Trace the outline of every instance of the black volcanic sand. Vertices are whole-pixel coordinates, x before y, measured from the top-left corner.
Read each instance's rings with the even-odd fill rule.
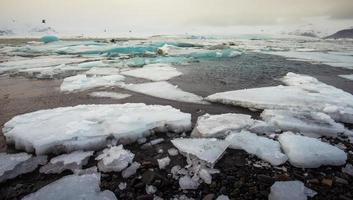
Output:
[[[102,174],[101,189],[108,189],[114,192],[119,199],[153,199],[152,195],[146,195],[145,185],[155,185],[158,189],[156,195],[168,199],[177,194],[183,194],[196,199],[202,199],[207,195],[216,197],[221,194],[227,195],[232,199],[267,199],[271,186],[275,181],[288,180],[299,180],[304,182],[306,186],[319,193],[312,199],[353,199],[353,178],[341,172],[341,167],[322,167],[314,169],[303,169],[292,167],[288,162],[279,168],[269,167],[255,167],[253,163],[260,163],[259,159],[240,150],[234,150],[228,149],[221,160],[216,164],[215,168],[220,169],[222,173],[213,175],[213,181],[211,185],[201,184],[198,190],[183,191],[179,189],[178,182],[170,177],[170,169],[175,165],[185,166],[185,158],[181,155],[172,158],[171,164],[164,170],[159,169],[156,159],[167,156],[167,150],[173,146],[169,141],[178,135],[156,134],[148,139],[163,137],[166,141],[143,151],[138,144],[124,145],[135,154],[135,160],[143,165],[135,175],[127,179],[123,179],[120,173],[112,173]],[[326,83],[342,89],[353,94],[353,82],[336,76],[342,74],[352,74],[353,70],[332,67],[324,65],[312,65],[305,62],[295,61],[288,61],[284,58],[276,56],[260,54],[245,54],[240,57],[222,60],[197,62],[176,67],[184,74],[169,81],[182,89],[202,96],[206,96],[214,93],[239,89],[278,85],[282,83],[278,79],[282,77],[288,72],[293,72],[311,75]],[[260,113],[252,112],[247,109],[218,104],[202,105],[172,101],[152,97],[116,88],[102,89],[95,89],[83,92],[64,94],[59,92],[60,80],[30,80],[25,78],[0,76],[0,124],[2,125],[14,116],[38,110],[83,104],[96,104],[129,103],[142,102],[148,104],[170,105],[181,110],[192,114],[193,124],[197,117],[206,113],[215,114],[232,112],[250,114],[256,119]],[[66,171],[58,175],[48,175],[40,174],[38,170],[0,184],[0,199],[19,199],[28,194],[36,191],[42,187],[70,173]],[[120,100],[89,97],[90,92],[99,90],[120,92],[132,94],[132,97]],[[7,147],[3,138],[0,144],[2,151],[16,152],[12,146]],[[118,185],[122,182],[127,182],[127,190],[119,191]],[[353,151],[353,146],[348,142],[342,142],[347,148],[346,152]],[[93,156],[86,168],[96,165]],[[353,154],[349,154],[348,163],[353,163]],[[139,82],[143,80],[130,78],[127,81]],[[338,139],[329,141],[334,144],[339,143]],[[158,149],[163,149],[164,153],[158,153]]]

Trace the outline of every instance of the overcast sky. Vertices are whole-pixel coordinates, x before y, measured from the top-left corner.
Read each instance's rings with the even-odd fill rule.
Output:
[[[286,25],[303,23],[304,19],[327,16],[326,18],[336,21],[344,21],[348,24],[353,21],[353,0],[0,0],[0,27],[26,26],[34,26],[41,23],[41,19],[47,19],[47,24],[60,30],[79,30],[83,32],[95,29],[100,30],[106,29],[117,30],[137,29],[141,30],[146,29],[150,29],[163,30],[175,27],[198,27],[202,26],[215,27],[240,26],[277,25]]]

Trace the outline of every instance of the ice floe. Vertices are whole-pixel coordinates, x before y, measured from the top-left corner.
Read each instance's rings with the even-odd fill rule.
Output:
[[[264,110],[261,115],[262,119],[271,125],[276,127],[284,131],[300,132],[301,133],[310,136],[321,136],[336,137],[338,133],[342,133],[346,131],[343,125],[334,121],[331,117],[326,114],[320,112],[306,111],[282,110]]]
[[[174,146],[181,152],[185,154],[190,154],[197,157],[198,158],[211,164],[212,165],[216,163],[221,157],[226,149],[227,149],[229,145],[228,142],[211,138],[199,138],[189,139],[179,138],[171,141]]]
[[[350,94],[342,90],[329,85],[327,85],[310,76],[289,73],[281,80],[288,86],[276,86],[250,89],[246,89],[226,92],[218,93],[209,96],[205,99],[212,102],[217,102],[250,108],[259,109],[295,109],[299,110],[323,112],[331,116],[335,120],[347,123],[353,123],[353,95]]]
[[[331,165],[338,166],[346,164],[347,157],[346,153],[340,149],[327,143],[325,143],[318,139],[294,134],[289,132],[287,132],[280,135],[278,139],[280,143],[283,150],[288,157],[291,164],[296,167],[307,168],[316,168],[322,165]]]
[[[69,154],[64,154],[53,158],[45,165],[40,168],[40,172],[43,173],[47,174],[56,173],[60,173],[64,171],[65,170],[70,170],[74,172],[83,168],[81,167],[85,165],[88,163],[89,157],[91,157],[92,156],[94,152],[92,151],[86,151],[88,152],[80,151],[76,151]]]
[[[102,67],[93,67],[91,68],[87,71],[85,73],[86,75],[93,76],[102,76],[115,75],[119,75],[120,73],[120,69],[116,68]],[[79,67],[82,68],[82,67],[83,66]]]
[[[65,200],[117,200],[117,199],[113,192],[109,191],[110,190],[101,191],[100,186],[100,174],[89,174],[85,175],[80,176],[76,175],[72,175],[66,176],[56,181],[45,186],[37,191],[24,197],[23,200]]]
[[[264,137],[258,136],[255,134],[248,131],[243,131],[239,132],[235,132],[227,136],[226,139],[230,144],[229,148],[236,149],[241,149],[251,154],[253,154],[262,159],[270,163],[275,166],[280,165],[286,162],[288,158],[285,154],[282,153],[280,143],[271,139]]]
[[[104,149],[102,153],[95,159],[99,161],[98,163],[98,167],[100,171],[105,172],[113,172],[111,171],[119,172],[128,167],[128,165],[132,163],[133,160],[135,155],[131,152],[130,151],[123,148],[123,145],[115,146],[108,148]]]
[[[63,78],[75,75],[76,74],[85,71],[85,69],[80,68],[74,65],[67,65],[63,64],[61,65],[50,67],[41,67],[35,68],[21,69],[11,74],[14,75],[23,76],[28,78],[45,79],[50,79]]]
[[[148,79],[154,81],[165,81],[170,79],[181,75],[182,73],[177,71],[176,68],[175,68],[168,64],[149,64],[151,65],[146,65],[142,68],[129,70],[127,71],[121,72],[121,74],[134,77]]]
[[[103,147],[107,144],[107,138],[112,137],[121,142],[132,142],[141,137],[145,137],[149,135],[151,130],[164,131],[170,131],[180,133],[191,129],[191,115],[180,111],[170,106],[149,105],[141,104],[113,104],[111,105],[81,105],[73,107],[63,107],[46,110],[42,110],[17,116],[13,118],[4,125],[3,132],[8,143],[13,143],[17,149],[24,149],[30,152],[34,151],[38,154],[61,151],[67,151],[82,150],[86,149],[91,150]]]
[[[192,137],[224,137],[231,131],[241,130],[241,129],[250,127],[254,122],[250,115],[240,114],[226,113],[228,114],[212,115],[206,114],[202,116],[199,117],[195,126],[191,134]]]
[[[162,82],[156,82],[137,84],[126,84],[122,86],[125,89],[144,94],[156,97],[165,99],[178,101],[183,102],[202,104],[207,104],[207,102],[203,100],[203,97],[194,94],[189,92],[184,91],[180,89],[176,86],[164,81],[160,81]]]
[[[121,85],[123,80],[125,79],[125,77],[120,75],[99,76],[92,76],[90,77],[84,74],[74,76],[65,78],[62,83],[59,89],[63,92],[68,92],[81,91],[90,89],[98,87],[109,87]]]
[[[271,187],[271,191],[269,195],[269,200],[306,200],[308,196],[309,197],[314,197],[317,193],[309,188],[305,187],[303,183],[299,181],[279,181],[274,183]]]
[[[93,92],[89,94],[89,96],[96,97],[100,97],[116,99],[122,99],[127,98],[131,96],[130,94],[119,93],[115,92],[101,91],[97,92]]]
[[[338,76],[349,80],[353,80],[353,74],[349,75],[340,75]]]
[[[40,165],[45,165],[47,161],[47,157],[45,156],[38,156],[36,157],[26,153],[20,153],[14,154],[0,153],[0,183],[5,181],[16,177],[22,174],[28,173],[33,171]]]

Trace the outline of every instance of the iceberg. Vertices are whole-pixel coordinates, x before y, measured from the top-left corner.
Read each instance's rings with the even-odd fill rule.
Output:
[[[170,79],[181,75],[183,73],[177,72],[176,68],[172,67],[168,64],[148,64],[150,65],[146,65],[141,68],[122,72],[121,74],[129,76],[137,77],[138,78],[142,78],[154,81],[165,81]]]
[[[250,115],[240,114],[226,113],[228,114],[212,115],[206,114],[202,116],[199,117],[193,130],[191,134],[192,137],[224,137],[230,133],[231,131],[235,131],[248,128],[255,122],[251,117]]]
[[[267,123],[280,129],[283,131],[299,132],[308,136],[318,136],[337,137],[337,134],[345,132],[345,127],[341,124],[334,121],[329,115],[319,112],[300,111],[288,110],[264,110],[261,115],[262,119],[267,122]]]
[[[305,168],[316,168],[322,165],[327,165],[340,166],[346,164],[347,156],[345,152],[338,148],[329,144],[323,142],[315,138],[311,138],[304,136],[297,135],[287,132],[280,135],[278,139],[280,143],[283,150],[288,157],[291,164],[296,167]]]
[[[309,188],[305,187],[303,183],[299,181],[276,181],[271,187],[271,191],[268,199],[271,200],[306,200],[308,196],[310,197],[314,197],[317,193]]]
[[[43,36],[41,39],[41,41],[45,43],[49,43],[59,41],[59,38],[53,35],[45,35],[47,36]]]
[[[100,174],[89,174],[85,175],[69,175],[62,178],[45,186],[37,191],[24,197],[23,200],[49,200],[47,199],[54,200],[117,200],[117,199],[113,192],[109,191],[110,190],[101,191],[100,186]]]
[[[262,137],[248,131],[243,131],[237,132],[231,134],[227,136],[225,140],[229,142],[230,146],[229,147],[233,149],[240,149],[244,150],[249,153],[255,155],[261,159],[266,161],[270,163],[275,166],[280,165],[286,162],[288,158],[285,154],[282,153],[280,143],[276,141],[272,140],[268,138]]]
[[[98,91],[100,92],[93,92],[89,94],[89,96],[94,97],[113,98],[111,99],[122,99],[130,97],[132,95],[122,93],[112,92],[102,91]]]
[[[94,151],[86,151],[88,152],[80,151],[76,151],[69,154],[64,154],[53,158],[45,165],[40,168],[40,172],[45,174],[60,173],[64,171],[65,170],[70,170],[73,172],[80,170],[85,165],[88,163],[88,159],[93,155]]]
[[[33,171],[40,165],[45,165],[47,161],[47,157],[45,156],[38,156],[36,157],[26,153],[20,153],[14,154],[0,153],[0,183],[10,179],[12,179],[22,174],[28,173]]]
[[[148,136],[152,130],[164,132],[169,131],[180,133],[191,129],[191,115],[180,111],[170,106],[149,105],[141,104],[113,104],[109,105],[80,105],[72,107],[63,107],[46,110],[42,110],[30,113],[19,115],[13,118],[4,125],[3,132],[8,143],[15,144],[16,149],[23,149],[29,152],[35,151],[38,155],[53,152],[68,152],[76,150],[94,150],[104,147],[107,143],[107,139],[113,137],[120,142],[133,142],[139,138]]]
[[[107,87],[118,86],[122,84],[122,81],[124,81],[125,77],[120,75],[98,76],[94,76],[90,77],[84,74],[79,74],[79,75],[68,77],[64,79],[59,89],[63,92],[73,92],[86,90],[98,87]]]
[[[228,142],[222,140],[218,140],[214,138],[197,138],[193,139],[185,138],[179,138],[171,141],[174,146],[181,152],[185,155],[189,155],[190,154],[212,165],[216,163],[221,157],[226,149],[227,149],[229,145]]]
[[[120,146],[115,146],[108,148],[104,149],[102,153],[95,159],[99,161],[98,163],[98,167],[100,171],[105,172],[111,172],[116,171],[114,172],[119,172],[128,167],[128,165],[132,163],[133,160],[135,155],[131,152],[128,150],[123,149],[123,145],[118,145]]]
[[[123,88],[131,91],[140,93],[159,98],[177,101],[184,102],[202,104],[207,104],[207,102],[203,101],[203,97],[196,95],[192,93],[186,92],[180,89],[176,86],[164,81],[160,81],[162,82],[143,83],[139,84],[126,84],[121,87]]]

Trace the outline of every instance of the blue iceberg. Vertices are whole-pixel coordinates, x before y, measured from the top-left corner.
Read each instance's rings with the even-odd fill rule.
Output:
[[[42,42],[47,43],[54,42],[59,40],[59,38],[53,35],[45,35],[47,36],[43,36],[41,39]]]

